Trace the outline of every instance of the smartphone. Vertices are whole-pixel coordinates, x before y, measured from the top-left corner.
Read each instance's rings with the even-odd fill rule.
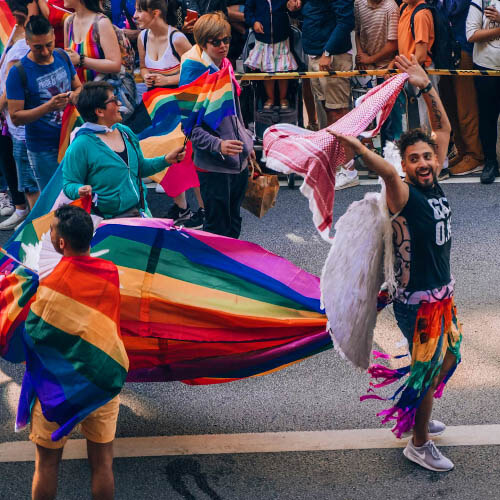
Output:
[[[186,12],[185,22],[187,23],[198,19],[199,15],[200,14],[196,11],[189,9],[187,9]]]

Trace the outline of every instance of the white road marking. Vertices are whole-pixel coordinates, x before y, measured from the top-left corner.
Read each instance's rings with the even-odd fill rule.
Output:
[[[222,454],[264,453],[377,449],[403,448],[407,441],[396,439],[389,429],[353,429],[343,430],[225,434],[166,436],[116,438],[114,448],[115,458],[137,457]],[[450,426],[442,436],[434,439],[439,446],[485,446],[500,445],[500,425],[487,425]],[[0,462],[21,462],[34,460],[34,445],[28,441],[0,442]],[[86,459],[85,439],[68,440],[63,456],[64,459]]]

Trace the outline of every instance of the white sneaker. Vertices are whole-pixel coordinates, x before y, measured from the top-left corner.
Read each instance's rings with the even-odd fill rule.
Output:
[[[437,448],[432,440],[427,441],[425,444],[419,447],[414,446],[413,440],[410,440],[403,452],[404,456],[410,460],[427,469],[438,472],[444,472],[449,471],[454,468],[453,462],[444,456]]]
[[[0,192],[0,216],[9,216],[13,214],[15,210],[14,204],[13,206],[10,196],[7,193],[3,192]]]
[[[357,170],[353,169],[352,170],[346,169],[342,167],[340,171],[336,175],[335,190],[340,190],[359,185],[360,183]]]
[[[22,215],[17,213],[16,211],[7,219],[1,223],[0,224],[0,231],[8,230],[12,230],[16,228],[19,224],[23,222],[26,217],[28,216],[29,212],[28,210],[25,210]]]
[[[428,436],[431,437],[436,437],[441,435],[445,432],[446,428],[445,424],[437,420],[430,420],[428,426]],[[413,434],[412,430],[411,430],[402,434],[402,439],[407,438],[412,436]]]
[[[158,193],[165,193],[165,191],[161,184],[158,183],[155,188],[155,192]]]

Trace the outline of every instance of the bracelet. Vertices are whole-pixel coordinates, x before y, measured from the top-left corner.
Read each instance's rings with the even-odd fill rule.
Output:
[[[416,96],[417,98],[421,96],[423,94],[430,92],[433,88],[432,84],[429,80],[429,83],[424,88],[420,90]]]
[[[85,56],[84,54],[80,54],[80,60],[78,66],[78,67],[82,67],[84,66],[84,62]]]

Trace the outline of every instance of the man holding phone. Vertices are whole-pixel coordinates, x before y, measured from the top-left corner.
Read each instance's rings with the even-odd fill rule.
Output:
[[[42,16],[32,16],[25,27],[26,41],[31,51],[11,68],[6,84],[9,113],[15,126],[26,125],[26,143],[29,161],[40,191],[45,188],[58,166],[58,152],[63,110],[70,101],[81,90],[81,83],[70,60],[61,49],[54,50],[55,42],[54,31],[48,20]]]

